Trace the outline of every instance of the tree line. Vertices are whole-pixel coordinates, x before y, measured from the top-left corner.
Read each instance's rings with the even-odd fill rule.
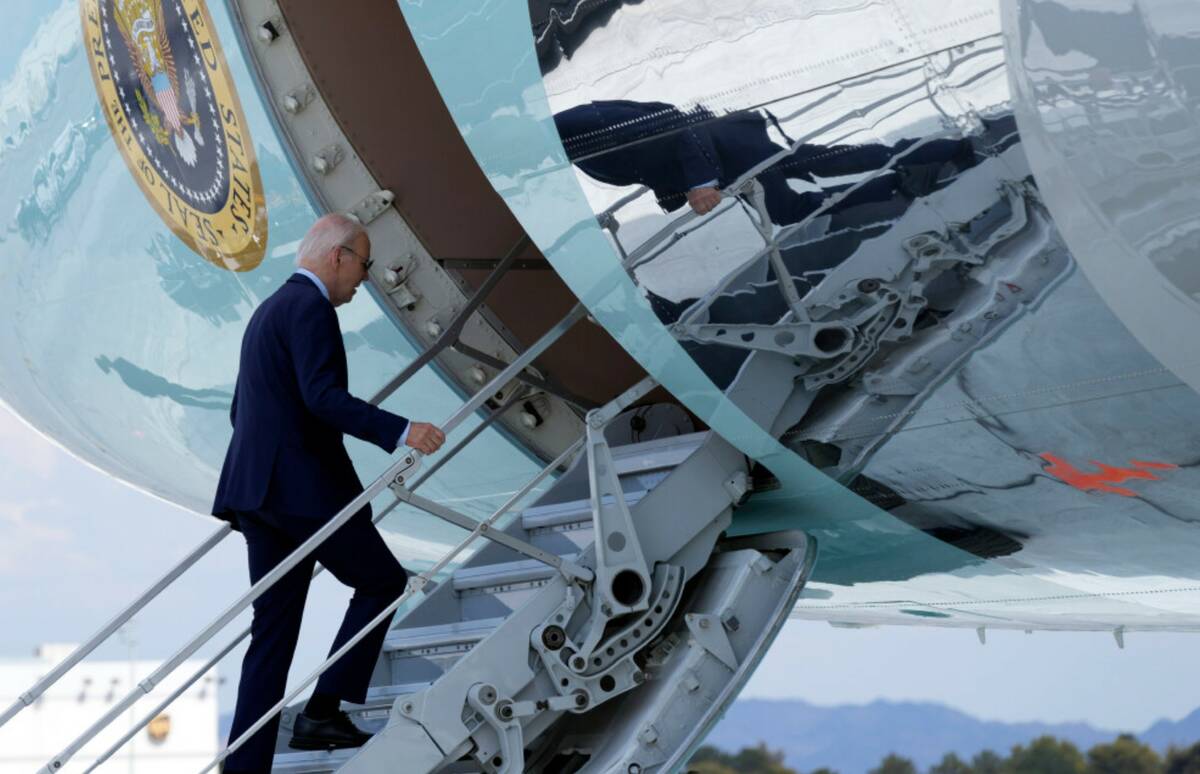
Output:
[[[1164,757],[1131,735],[1125,734],[1111,742],[1097,745],[1084,752],[1070,742],[1049,736],[1040,737],[1027,745],[1015,745],[1006,756],[986,749],[967,761],[952,753],[946,754],[940,762],[928,768],[925,774],[1200,774],[1200,743],[1186,748],[1172,747]],[[760,744],[734,753],[726,753],[714,747],[701,747],[691,761],[687,770],[693,774],[839,774],[827,767],[803,773],[784,765],[784,754]],[[921,774],[914,761],[892,753],[869,774]]]

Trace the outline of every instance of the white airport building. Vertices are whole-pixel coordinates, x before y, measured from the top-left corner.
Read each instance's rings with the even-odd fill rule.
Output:
[[[0,774],[27,774],[38,770],[117,701],[161,665],[159,661],[131,660],[84,661],[0,730]],[[105,774],[194,774],[214,757],[218,750],[218,676],[215,666],[95,771]],[[136,723],[203,665],[202,661],[189,662],[132,707],[125,722],[114,722],[68,763],[63,772],[82,772]],[[33,658],[0,660],[0,705],[8,706],[74,649],[74,644],[46,644],[38,648]]]

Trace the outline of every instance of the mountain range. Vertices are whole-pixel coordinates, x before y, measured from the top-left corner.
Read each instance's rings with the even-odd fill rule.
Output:
[[[945,754],[952,751],[965,760],[987,748],[1004,755],[1016,744],[1024,744],[1044,734],[1071,741],[1084,752],[1094,745],[1114,740],[1122,731],[1099,729],[1087,724],[1012,723],[984,721],[940,704],[878,701],[863,706],[817,706],[798,700],[770,700],[748,699],[736,701],[705,742],[730,753],[762,742],[772,749],[782,751],[788,766],[805,773],[825,766],[841,774],[865,774],[892,752],[911,759],[922,770],[940,761]],[[1186,747],[1200,740],[1200,708],[1178,722],[1160,721],[1143,731],[1130,731],[1141,741],[1161,752],[1172,746]]]

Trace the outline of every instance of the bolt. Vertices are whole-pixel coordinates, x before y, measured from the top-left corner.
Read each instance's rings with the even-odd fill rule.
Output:
[[[327,159],[323,156],[317,155],[312,159],[312,166],[315,171],[321,174],[327,173],[329,169],[329,164]]]
[[[552,651],[560,649],[565,643],[565,632],[560,626],[552,625],[545,628],[542,633],[542,641],[545,647]]]
[[[632,677],[634,684],[640,685],[644,683],[646,679],[645,673],[639,671],[633,673]]]
[[[709,628],[710,624],[709,620],[705,618],[701,618],[698,623],[699,628],[705,629]]]
[[[627,769],[628,774],[641,774],[642,770],[639,764],[635,763],[630,763]]]
[[[294,95],[287,95],[283,102],[284,109],[288,112],[294,114],[298,113],[301,107],[300,101]]]
[[[411,703],[405,703],[402,707],[402,712],[407,715],[412,713],[414,709],[414,705]]]
[[[268,21],[259,26],[257,33],[257,37],[261,42],[269,44],[275,41],[279,36],[279,32],[272,22]]]

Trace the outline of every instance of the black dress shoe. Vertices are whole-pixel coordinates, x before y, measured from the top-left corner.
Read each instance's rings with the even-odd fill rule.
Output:
[[[300,712],[294,721],[293,732],[289,747],[302,750],[328,750],[361,747],[373,736],[361,730],[356,726],[345,712],[340,711],[325,719],[314,719]]]

